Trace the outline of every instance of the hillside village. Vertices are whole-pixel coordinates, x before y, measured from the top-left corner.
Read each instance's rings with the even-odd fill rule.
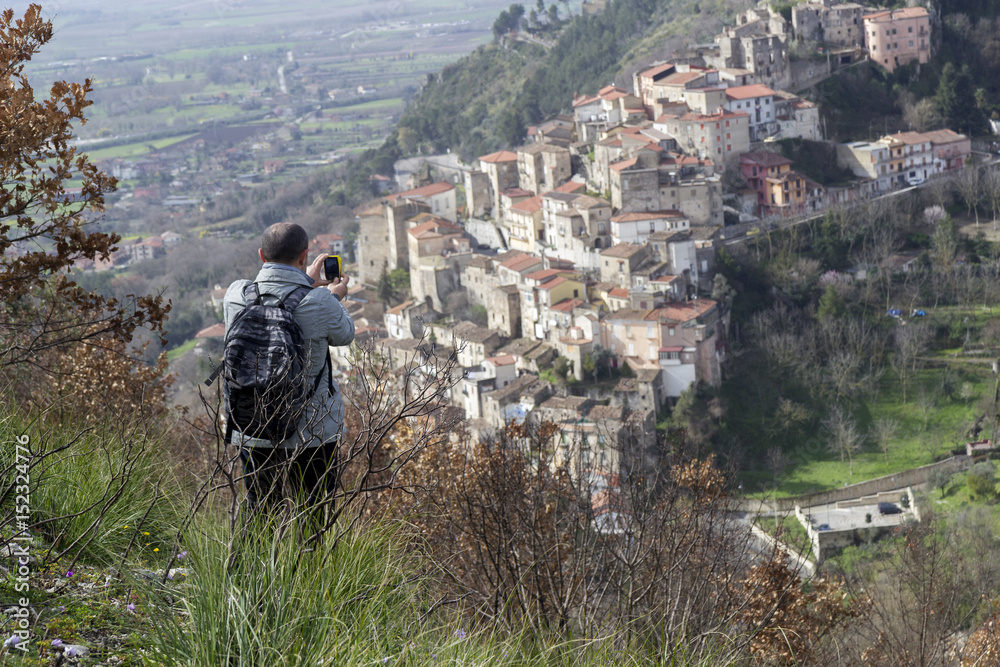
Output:
[[[473,165],[435,163],[438,181],[418,183],[358,210],[357,279],[375,287],[388,271],[403,269],[409,272],[411,292],[406,300],[379,314],[373,289],[357,286],[352,306],[361,331],[380,339],[394,368],[428,364],[434,356],[457,354],[464,374],[451,399],[478,435],[497,430],[510,420],[543,416],[560,424],[565,456],[599,478],[618,474],[620,465],[641,465],[642,454],[628,463],[608,458],[624,444],[637,453],[654,444],[652,423],[686,390],[699,383],[719,386],[727,350],[727,286],[714,281],[717,250],[734,229],[755,231],[781,220],[921,183],[960,169],[971,156],[970,138],[949,130],[903,133],[833,146],[839,166],[854,175],[849,183],[828,187],[809,179],[775,149],[780,137],[822,142],[819,108],[784,89],[816,74],[789,60],[789,41],[800,37],[822,43],[834,55],[828,63],[849,64],[867,57],[889,69],[912,60],[927,62],[930,15],[922,8],[878,12],[856,4],[807,4],[794,7],[792,25],[766,7],[746,11],[711,44],[637,72],[629,90],[616,84],[566,102],[574,111],[528,129],[529,144],[480,156]],[[450,317],[456,303],[484,309],[486,321],[478,324]]]
[[[868,59],[887,69],[930,59],[930,14],[921,7],[890,11],[854,4],[806,3],[792,7],[791,22],[764,4],[743,13],[710,44],[694,47],[635,72],[630,86],[612,85],[565,102],[573,111],[529,128],[525,145],[484,155],[466,165],[450,155],[421,159],[397,176],[404,188],[358,208],[356,243],[337,233],[314,237],[312,252],[355,255],[357,281],[348,302],[361,338],[374,338],[397,370],[454,353],[464,371],[450,403],[462,411],[474,435],[488,434],[515,419],[544,417],[561,424],[565,457],[602,479],[642,462],[609,460],[614,450],[645,451],[655,446],[654,424],[685,391],[700,383],[719,387],[728,348],[728,286],[716,280],[716,255],[727,239],[758,233],[791,219],[958,172],[971,157],[971,138],[948,129],[891,134],[869,142],[825,143],[819,106],[795,93],[840,69]],[[174,173],[170,189],[184,191],[184,167],[209,144],[204,132],[139,163],[121,159],[104,165],[117,176]],[[830,152],[846,177],[824,184],[810,179],[778,151],[782,139],[803,140]],[[290,167],[274,149],[282,137],[236,136],[217,160],[255,161],[263,174],[272,176]],[[86,271],[154,258],[192,241],[173,230],[131,241],[102,265],[79,266]],[[402,302],[385,304],[375,288],[392,271],[409,274],[409,293]],[[126,217],[141,198],[165,195],[166,187],[149,184],[114,204],[108,219]],[[162,225],[178,225],[198,197],[164,196]],[[792,45],[804,42],[827,54],[825,61],[791,59]],[[256,171],[237,178],[233,187],[253,188],[261,175]],[[224,332],[218,323],[198,332],[196,339],[219,339]],[[350,372],[349,351],[335,350],[341,372]],[[207,301],[216,310],[224,289],[219,285]],[[478,323],[454,317],[479,310]],[[388,193],[391,182],[383,177],[377,185]]]

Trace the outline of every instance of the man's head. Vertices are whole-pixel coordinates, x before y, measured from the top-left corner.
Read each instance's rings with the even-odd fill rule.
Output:
[[[274,224],[268,227],[262,236],[260,252],[261,259],[266,262],[273,262],[292,265],[298,265],[304,261],[304,255],[308,250],[309,239],[305,230],[300,226],[294,223],[283,222]]]

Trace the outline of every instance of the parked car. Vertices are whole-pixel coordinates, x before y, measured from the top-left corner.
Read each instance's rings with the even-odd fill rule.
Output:
[[[878,502],[878,509],[881,515],[893,514],[898,514],[904,512],[899,506],[894,503],[890,502]]]

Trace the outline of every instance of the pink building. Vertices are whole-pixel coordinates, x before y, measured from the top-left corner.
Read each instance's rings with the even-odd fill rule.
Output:
[[[897,67],[908,64],[913,61],[923,64],[930,60],[930,16],[924,7],[907,7],[901,9],[880,11],[864,16],[865,41],[871,60],[891,72]]]

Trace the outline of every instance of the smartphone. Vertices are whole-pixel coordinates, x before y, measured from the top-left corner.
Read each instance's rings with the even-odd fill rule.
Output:
[[[339,256],[335,255],[328,255],[324,260],[324,278],[328,281],[332,281],[341,277],[341,260]]]

